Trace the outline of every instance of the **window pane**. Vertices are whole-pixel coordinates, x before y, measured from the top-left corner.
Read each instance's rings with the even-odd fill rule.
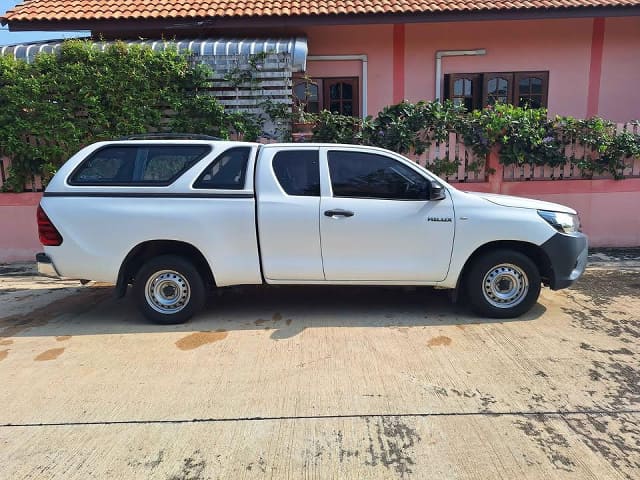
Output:
[[[542,95],[542,87],[543,83],[542,79],[535,77],[522,77],[519,82],[519,89],[521,94],[526,95],[531,94],[538,95]]]
[[[227,150],[220,154],[205,170],[195,182],[194,188],[205,189],[230,189],[239,190],[244,188],[247,164],[251,150],[251,147],[236,147]]]
[[[530,77],[524,77],[520,79],[519,84],[519,90],[521,94],[525,95],[529,93],[530,93]]]
[[[342,95],[343,99],[345,99],[349,100],[353,99],[353,87],[351,84],[347,83],[342,83]]]
[[[293,89],[293,93],[296,98],[300,100],[304,100],[306,95],[305,94],[305,84],[301,83],[299,83],[295,85]]]
[[[464,95],[467,96],[471,96],[472,92],[472,84],[471,80],[465,79],[464,80]]]
[[[342,105],[342,110],[341,114],[344,115],[349,116],[353,116],[353,105],[351,101],[344,101]]]
[[[317,101],[318,99],[318,86],[313,84],[311,84],[306,87],[307,94],[307,100],[313,101]]]
[[[140,161],[142,155],[146,156],[146,161],[143,165],[141,175],[134,174],[134,180],[165,182],[192,166],[195,162],[207,149],[199,148],[195,151],[190,147],[174,147],[170,148],[162,147],[151,147],[139,153],[138,158]]]
[[[332,84],[329,89],[330,91],[330,99],[333,100],[338,100],[341,98],[340,83],[335,83],[337,84]]]
[[[332,101],[330,104],[330,111],[333,113],[340,113],[340,102],[338,101]]]
[[[508,91],[508,82],[506,79],[502,78],[498,78],[498,86],[497,93],[501,95],[506,96]]]
[[[532,77],[534,78],[531,78],[531,93],[534,94],[542,94],[542,80],[539,78]]]
[[[81,167],[73,176],[73,183],[92,184],[110,183],[120,181],[131,181],[133,172],[133,168],[136,156],[136,149],[126,148],[105,148],[96,153],[88,160],[83,163]]]
[[[508,81],[504,78],[500,77],[496,77],[491,79],[487,82],[487,91],[489,95],[499,95],[506,96],[508,92]]]
[[[462,96],[464,87],[464,79],[456,79],[454,83],[454,95],[457,96]]]
[[[317,150],[303,150],[293,151],[289,150],[279,152],[274,156],[272,164],[274,172],[282,188],[288,195],[303,196],[320,196],[319,162]]]
[[[493,78],[488,81],[487,86],[487,91],[489,95],[495,94],[497,90],[497,78]]]
[[[299,83],[294,86],[293,91],[295,97],[300,100],[317,101],[318,99],[318,86],[314,84]]]
[[[428,191],[428,181],[414,170],[391,158],[379,155],[367,153],[343,151],[329,151],[328,157],[333,193],[335,197],[373,198],[382,199],[411,200],[426,200]]]
[[[171,183],[203,157],[210,151],[210,147],[205,145],[199,146],[165,145],[161,147],[140,145],[138,146],[114,146],[101,149],[81,165],[70,181],[74,184],[91,185],[135,185],[164,186]]]
[[[454,83],[454,96],[472,96],[472,81],[468,79],[457,79]]]

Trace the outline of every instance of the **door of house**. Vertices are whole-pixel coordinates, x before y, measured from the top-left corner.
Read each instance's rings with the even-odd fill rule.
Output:
[[[333,113],[349,116],[360,116],[359,94],[359,84],[358,77],[342,77],[340,78],[326,78],[300,79],[294,82],[293,92],[294,96],[301,104],[305,105],[305,111],[312,113],[317,113],[323,110],[327,110]]]

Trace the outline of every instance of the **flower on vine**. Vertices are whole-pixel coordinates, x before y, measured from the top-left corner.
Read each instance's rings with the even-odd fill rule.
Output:
[[[548,136],[544,138],[543,137],[542,142],[546,144],[550,143],[554,141],[554,138],[552,136]]]

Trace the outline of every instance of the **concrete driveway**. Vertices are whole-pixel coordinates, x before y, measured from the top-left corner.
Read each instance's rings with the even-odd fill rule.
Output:
[[[589,270],[575,288],[557,293],[544,289],[539,304],[525,318],[502,322],[472,317],[465,308],[450,305],[444,292],[426,289],[352,288],[243,288],[212,295],[208,310],[184,326],[149,325],[135,310],[130,299],[114,300],[109,287],[43,279],[17,268],[4,268],[0,281],[0,479],[156,478],[161,479],[301,478],[610,479],[640,479],[640,270],[631,266],[606,266]]]

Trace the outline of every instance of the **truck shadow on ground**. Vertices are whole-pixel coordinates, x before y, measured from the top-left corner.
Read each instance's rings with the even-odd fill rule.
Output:
[[[209,296],[205,309],[184,325],[158,325],[150,323],[138,311],[130,294],[121,299],[114,299],[113,287],[85,286],[49,303],[40,302],[40,307],[0,318],[0,339],[15,336],[65,336],[107,334],[123,334],[157,332],[228,332],[242,330],[268,330],[273,341],[294,337],[309,328],[335,327],[358,328],[436,326],[531,321],[545,314],[546,308],[538,303],[526,314],[516,319],[493,319],[477,317],[464,304],[452,304],[447,292],[426,287],[299,286],[253,286],[219,289]]]

